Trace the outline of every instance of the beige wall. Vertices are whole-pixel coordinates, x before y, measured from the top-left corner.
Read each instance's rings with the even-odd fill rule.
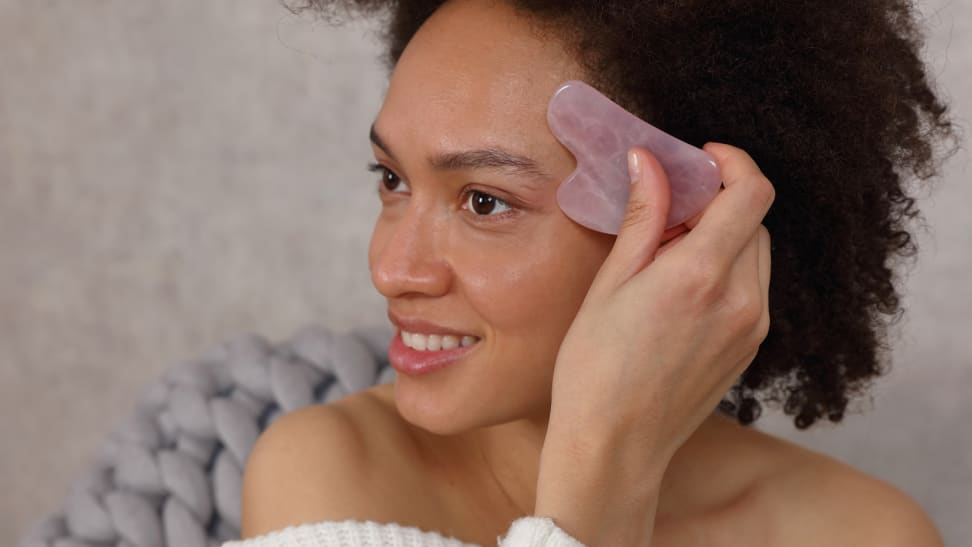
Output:
[[[370,284],[365,251],[378,204],[365,163],[371,158],[366,133],[386,87],[374,41],[363,38],[361,27],[338,29],[297,21],[275,2],[234,0],[130,2],[120,0],[40,2],[0,0],[0,440],[0,544],[10,544],[34,518],[57,507],[69,482],[89,465],[96,447],[118,418],[130,412],[140,389],[172,365],[237,332],[259,332],[276,341],[314,320],[338,329],[384,321],[384,302]],[[922,258],[908,284],[908,315],[895,349],[896,367],[875,392],[873,408],[837,427],[802,434],[773,416],[761,427],[837,456],[902,487],[928,508],[954,544],[972,535],[972,524],[963,516],[972,504],[972,440],[967,432],[972,384],[972,289],[967,281],[972,265],[972,205],[967,153],[950,162],[947,178],[923,204],[933,232],[921,237]],[[965,125],[972,109],[972,5],[937,0],[928,54]]]

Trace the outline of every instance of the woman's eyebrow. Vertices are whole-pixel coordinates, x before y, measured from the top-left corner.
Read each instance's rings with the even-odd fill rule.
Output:
[[[497,147],[441,153],[429,159],[429,163],[436,169],[444,170],[483,169],[500,170],[506,173],[534,180],[539,179],[546,181],[553,181],[554,177],[541,168],[534,159],[525,156],[516,154]],[[370,130],[370,141],[397,162],[398,160],[384,141],[376,131],[373,123]]]

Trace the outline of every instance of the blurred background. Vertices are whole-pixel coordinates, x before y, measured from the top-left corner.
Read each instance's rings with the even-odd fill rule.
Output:
[[[254,332],[276,342],[313,322],[344,332],[354,325],[386,323],[385,302],[371,285],[367,264],[367,243],[379,205],[366,164],[372,157],[366,134],[387,86],[372,22],[335,27],[294,16],[275,1],[235,0],[136,2],[120,0],[0,1],[0,447],[0,545],[12,544],[39,516],[58,509],[71,481],[92,464],[96,449],[120,418],[132,412],[141,390],[169,368],[236,334]],[[838,426],[822,423],[803,433],[778,411],[768,410],[756,427],[848,462],[901,488],[928,510],[952,546],[972,538],[972,432],[972,285],[972,227],[969,153],[963,149],[947,163],[945,176],[919,202],[930,226],[919,235],[920,257],[906,284],[906,316],[896,330],[892,372]],[[925,55],[959,124],[972,135],[972,2],[935,0],[920,4],[929,33]]]

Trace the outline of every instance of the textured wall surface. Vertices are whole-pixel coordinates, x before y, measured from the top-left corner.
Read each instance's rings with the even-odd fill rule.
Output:
[[[388,83],[376,60],[379,48],[361,24],[337,29],[296,19],[274,1],[235,0],[126,2],[120,0],[31,2],[0,0],[0,443],[0,544],[11,544],[34,518],[57,507],[70,481],[88,466],[96,447],[121,416],[130,412],[141,388],[173,365],[234,334],[253,331],[277,340],[314,321],[338,329],[385,321],[384,301],[372,286],[367,269],[367,243],[379,203],[364,164],[371,158],[366,133]],[[967,280],[972,264],[972,194],[968,154],[962,151],[949,162],[945,179],[921,200],[931,230],[921,235],[922,256],[907,282],[908,314],[898,330],[892,374],[879,381],[872,400],[838,426],[799,432],[780,414],[769,413],[758,427],[842,459],[899,486],[927,507],[953,546],[972,536],[972,523],[965,517],[972,502],[972,438],[967,430],[972,411],[972,289]],[[924,7],[931,30],[926,55],[967,132],[972,111],[972,2],[936,0]]]

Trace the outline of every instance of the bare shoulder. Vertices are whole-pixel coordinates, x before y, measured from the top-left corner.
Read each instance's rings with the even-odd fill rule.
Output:
[[[242,537],[247,538],[299,524],[354,519],[422,526],[421,514],[409,510],[423,486],[412,471],[410,448],[407,433],[393,423],[380,402],[366,390],[327,404],[311,405],[284,415],[265,430],[258,439],[247,461],[244,472],[242,500]]]
[[[825,545],[843,546],[878,545],[889,547],[943,547],[943,540],[933,521],[917,501],[898,488],[836,459],[759,432],[777,446],[776,465],[760,482],[757,498],[770,526],[768,544],[799,547]]]

